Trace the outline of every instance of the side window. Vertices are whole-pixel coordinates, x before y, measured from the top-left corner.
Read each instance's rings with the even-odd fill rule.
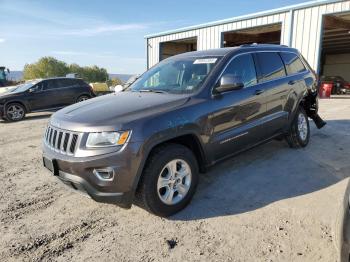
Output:
[[[71,86],[71,83],[69,79],[58,79],[60,80],[56,80],[57,89],[58,88],[63,88]]]
[[[74,85],[79,86],[87,86],[88,84],[84,82],[84,81],[80,79],[76,79],[75,81],[74,79]]]
[[[46,80],[48,81],[44,81],[43,84],[43,90],[48,90],[55,89],[56,87],[55,80]]]
[[[227,74],[231,74],[237,77],[241,78],[245,88],[256,84],[257,80],[255,66],[253,58],[251,54],[244,54],[237,57],[233,60],[231,62],[227,67],[224,72],[223,75]]]
[[[46,81],[41,81],[43,82],[40,82],[36,85],[37,91],[41,91],[45,90],[46,85]]]
[[[259,81],[263,82],[271,80],[282,77],[286,75],[284,65],[278,53],[272,52],[260,52],[255,54],[258,60],[260,74],[259,72]]]
[[[305,66],[297,55],[298,54],[290,53],[282,52],[281,54],[280,52],[283,61],[286,67],[287,73],[288,75],[302,72],[306,70]]]

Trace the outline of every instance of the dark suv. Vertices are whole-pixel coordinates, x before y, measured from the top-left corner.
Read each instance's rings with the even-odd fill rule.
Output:
[[[35,80],[24,83],[9,91],[0,95],[0,118],[10,121],[18,121],[23,119],[27,113],[42,111],[59,109],[68,105],[86,100],[95,96],[90,85],[81,79],[73,78],[50,78],[52,79],[39,80]]]
[[[96,201],[116,204],[130,209],[132,202],[142,206],[149,211],[160,216],[169,216],[184,208],[190,201],[195,192],[200,173],[219,161],[274,138],[285,137],[291,147],[304,147],[309,143],[310,131],[308,117],[312,117],[320,128],[325,124],[318,116],[316,76],[297,50],[281,46],[269,45],[251,45],[238,47],[186,53],[168,58],[147,71],[124,92],[100,97],[71,106],[57,112],[53,115],[44,136],[43,149],[43,160],[45,167],[70,187],[84,192]]]

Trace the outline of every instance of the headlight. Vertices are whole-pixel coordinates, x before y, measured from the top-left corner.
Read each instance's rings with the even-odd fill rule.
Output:
[[[127,131],[123,132],[105,132],[93,133],[89,133],[88,138],[86,143],[86,147],[94,148],[99,147],[107,147],[124,145],[128,139],[130,134],[130,131]]]

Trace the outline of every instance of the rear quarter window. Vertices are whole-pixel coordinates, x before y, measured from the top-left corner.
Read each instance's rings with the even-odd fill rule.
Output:
[[[256,55],[259,71],[259,82],[264,82],[276,79],[282,77],[286,76],[285,68],[281,58],[279,54],[276,52],[258,52],[260,53],[256,53]]]
[[[74,81],[76,82],[74,83],[80,86],[88,86],[89,84],[83,80],[81,79],[75,79]]]
[[[284,63],[286,67],[287,73],[288,75],[293,74],[294,74],[306,71],[306,68],[297,54],[291,53],[282,52],[280,54]]]
[[[68,79],[58,79],[56,80],[58,88],[63,88],[71,85],[70,84],[70,83]]]

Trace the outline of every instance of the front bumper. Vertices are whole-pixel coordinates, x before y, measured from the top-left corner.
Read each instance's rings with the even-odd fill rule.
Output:
[[[59,178],[63,183],[74,189],[86,194],[96,201],[99,202],[115,204],[125,208],[130,208],[132,204],[135,190],[140,173],[140,166],[141,160],[138,153],[139,148],[139,144],[133,143],[128,143],[121,151],[108,154],[91,157],[75,157],[61,154],[49,148],[45,144],[43,147],[43,159],[49,160],[53,164],[54,170],[53,174]],[[113,170],[113,179],[104,180],[96,174],[95,170],[107,170]],[[44,166],[46,166],[44,160]]]

